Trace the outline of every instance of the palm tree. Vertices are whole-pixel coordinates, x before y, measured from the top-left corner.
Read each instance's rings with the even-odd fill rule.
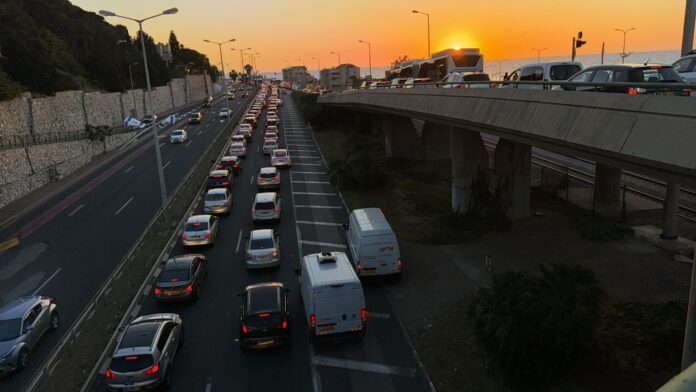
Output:
[[[248,64],[244,66],[245,71],[247,75],[251,75],[253,68],[250,64]]]

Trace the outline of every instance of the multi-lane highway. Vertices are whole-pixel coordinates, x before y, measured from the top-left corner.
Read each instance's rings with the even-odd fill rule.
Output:
[[[385,287],[399,281],[366,282],[364,286],[368,315],[367,333],[364,339],[311,345],[308,339],[307,324],[299,297],[297,279],[292,269],[299,267],[300,256],[325,250],[346,251],[345,235],[341,225],[347,221],[347,213],[337,191],[332,187],[319,151],[311,133],[288,95],[282,94],[284,104],[281,108],[281,146],[289,148],[292,158],[292,169],[281,169],[281,187],[282,205],[280,222],[273,224],[253,224],[251,218],[252,201],[257,191],[256,176],[260,168],[270,165],[270,159],[261,150],[265,125],[265,113],[261,116],[239,176],[233,185],[234,205],[231,215],[221,218],[221,224],[215,247],[200,249],[183,249],[179,240],[171,255],[200,252],[208,256],[209,272],[199,300],[192,303],[158,304],[151,293],[147,293],[139,313],[176,312],[183,318],[186,331],[186,343],[177,354],[173,371],[173,391],[412,391],[429,391],[430,385],[384,292]],[[291,291],[291,344],[284,347],[249,352],[241,350],[238,342],[240,311],[240,301],[237,295],[247,284],[281,280]],[[277,269],[247,270],[244,264],[245,239],[254,228],[274,226],[280,235],[281,263]],[[104,390],[105,384],[103,376],[98,376],[92,390]],[[101,365],[102,372],[108,364],[108,358]],[[193,213],[199,213],[203,210],[200,204]]]
[[[0,380],[0,390],[21,391],[39,366],[136,240],[141,234],[160,206],[161,201],[155,165],[154,145],[149,132],[127,147],[126,151],[54,195],[0,231],[0,242],[18,236],[21,244],[0,255],[0,305],[18,296],[36,293],[55,297],[60,311],[61,325],[58,331],[44,337],[30,357],[29,366],[23,371]],[[180,121],[160,130],[162,160],[168,193],[172,192],[228,121],[236,121],[247,105],[249,99],[230,101],[233,117],[229,120],[218,119],[218,113],[226,104],[220,99],[209,109],[203,109],[197,104],[178,111]],[[169,134],[172,130],[183,127],[187,129],[190,138],[186,144],[169,145]],[[188,125],[186,114],[199,110],[205,115],[201,124]]]

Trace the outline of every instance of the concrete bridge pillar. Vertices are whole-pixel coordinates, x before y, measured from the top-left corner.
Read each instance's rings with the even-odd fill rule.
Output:
[[[462,214],[468,212],[471,201],[472,193],[472,184],[478,179],[486,176],[488,168],[488,154],[486,150],[480,133],[460,128],[450,128],[450,153],[452,161],[452,211]]]
[[[450,140],[451,130],[448,126],[430,122],[425,122],[422,128],[421,136],[424,160],[450,159],[451,155],[451,144]]]
[[[666,193],[663,205],[662,216],[662,230],[661,237],[665,239],[676,239],[678,235],[678,212],[680,185],[672,181],[668,181],[666,185]]]
[[[530,211],[531,158],[531,146],[526,144],[516,142],[506,139],[501,138],[498,143],[494,155],[494,168],[496,180],[496,193],[499,194],[508,219],[523,219],[529,217]]]
[[[384,115],[382,118],[382,127],[385,137],[385,154],[387,158],[406,159],[415,159],[419,160],[423,158],[421,143],[421,137],[417,132],[410,118],[406,117],[391,115]]]
[[[594,200],[598,209],[611,215],[620,211],[621,187],[621,177],[622,169],[611,167],[597,162],[595,166],[594,189]]]

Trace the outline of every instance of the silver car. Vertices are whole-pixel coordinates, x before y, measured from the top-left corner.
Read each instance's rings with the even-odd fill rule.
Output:
[[[190,217],[187,221],[182,237],[183,246],[188,247],[188,246],[207,245],[214,246],[215,241],[219,228],[218,218],[212,215],[195,215]]]
[[[246,268],[256,268],[275,267],[280,265],[280,256],[279,239],[273,229],[262,229],[252,231],[250,237],[247,238],[246,257]]]
[[[256,193],[255,200],[252,209],[252,221],[256,222],[260,221],[279,220],[281,213],[281,197],[275,192],[265,192],[263,193]]]
[[[122,391],[148,389],[160,386],[167,390],[171,385],[171,377],[173,372],[170,370],[179,347],[183,345],[184,339],[184,329],[183,322],[178,314],[172,313],[160,313],[138,317],[128,325],[120,338],[105,374],[108,389],[112,391]]]
[[[291,165],[291,158],[289,153],[287,149],[277,149],[272,152],[271,157],[271,165],[275,167],[285,166],[290,167]]]
[[[10,302],[0,309],[0,375],[15,371],[20,371],[27,365],[29,355],[46,332],[56,330],[59,326],[59,316],[56,303],[49,297],[35,295],[18,298]]]
[[[170,137],[170,143],[172,144],[179,143],[183,143],[187,141],[188,140],[187,133],[184,129],[179,129],[171,132]]]
[[[280,188],[281,183],[280,172],[274,167],[264,167],[260,169],[257,178],[257,183],[258,189],[276,189]]]
[[[205,197],[204,204],[204,212],[210,214],[229,214],[231,211],[233,199],[232,194],[227,188],[213,188],[208,191]]]
[[[244,144],[240,143],[231,143],[228,152],[229,155],[234,155],[242,157],[245,157],[246,155],[247,150]]]
[[[277,141],[271,140],[265,140],[263,146],[263,150],[264,154],[269,155],[273,152],[272,151],[278,148],[278,144]]]

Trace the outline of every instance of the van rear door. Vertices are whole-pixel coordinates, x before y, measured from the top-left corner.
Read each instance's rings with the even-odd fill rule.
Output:
[[[316,335],[322,335],[355,331],[361,329],[362,325],[361,314],[363,303],[363,296],[360,284],[351,283],[347,284],[333,285],[329,287],[320,289],[320,293],[315,291],[314,305],[316,320]]]
[[[396,261],[400,258],[398,244],[394,235],[379,235],[381,236],[368,237],[364,238],[360,247],[357,262],[361,263],[358,269],[360,276],[388,274],[400,272]]]

